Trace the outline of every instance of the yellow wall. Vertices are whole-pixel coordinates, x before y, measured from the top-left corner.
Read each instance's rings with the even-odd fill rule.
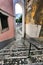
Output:
[[[27,13],[26,15],[26,24],[30,23],[29,22],[29,17]]]
[[[42,19],[43,21],[43,17],[40,16],[39,20],[37,22],[37,18],[35,21],[34,17],[38,8],[38,6],[37,2],[36,2],[32,4],[32,10],[29,12],[27,12],[28,10],[28,8],[26,9],[26,16],[25,20],[27,25],[30,23],[35,24],[35,23],[39,25],[41,24],[42,25],[43,24]],[[43,14],[43,9],[41,10],[42,12],[41,13]],[[26,6],[28,5],[27,3]],[[39,11],[39,13],[40,13],[40,12]],[[40,35],[40,37],[41,37],[41,36]]]
[[[31,12],[27,12],[26,15],[26,24],[31,23],[29,22],[34,23],[34,19],[33,18],[35,14],[37,8],[35,3],[32,7],[32,8]],[[29,17],[29,15],[30,15],[30,16]]]

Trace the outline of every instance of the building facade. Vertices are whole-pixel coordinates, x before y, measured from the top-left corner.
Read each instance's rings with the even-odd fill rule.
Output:
[[[13,22],[14,19],[13,19],[13,16],[10,16],[13,15],[13,0],[6,0],[6,1],[5,0],[2,0],[0,1],[0,19],[1,21],[0,21],[0,27],[1,29],[0,29],[0,41],[6,40],[14,37],[14,23]],[[1,16],[2,16],[2,19]],[[6,13],[7,12],[7,13]],[[9,13],[9,14],[8,14]],[[7,15],[6,14],[7,14]],[[11,14],[11,15],[10,14]]]
[[[2,46],[6,44],[4,44],[5,42],[4,41],[6,41],[7,44],[9,43],[6,40],[8,40],[11,39],[15,37],[15,31],[14,31],[13,0],[0,0],[0,46],[2,44]],[[2,43],[3,43],[3,44]]]
[[[25,6],[26,19],[25,18],[26,22],[26,34],[30,36],[31,37],[36,37],[34,38],[43,37],[43,0],[25,0],[25,4],[26,8]]]

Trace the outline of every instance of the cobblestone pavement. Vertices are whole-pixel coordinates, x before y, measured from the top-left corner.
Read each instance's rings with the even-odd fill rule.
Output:
[[[24,40],[22,39],[22,34],[20,32],[18,27],[16,32],[16,41],[11,42],[8,46],[6,46],[5,48],[3,48],[3,51],[4,49],[10,49],[10,50],[13,50],[14,49],[18,50],[18,49],[20,50],[21,49],[23,50],[23,49],[26,49],[26,48],[29,49],[29,42],[25,40],[25,45],[23,43]],[[29,58],[26,59],[26,61],[24,61],[24,59],[22,59],[22,61],[21,60],[19,60],[19,64],[18,64],[18,62],[15,62],[15,64],[14,65],[43,65],[43,63],[40,64],[40,63],[34,63],[34,64],[32,64],[32,63]],[[26,51],[26,56],[28,56],[28,51]],[[27,63],[24,64],[21,64],[21,63],[24,63],[22,61],[27,62]],[[23,55],[21,52],[20,53]],[[17,52],[19,52],[17,51]],[[24,52],[23,52],[24,53]],[[21,63],[20,62],[21,62]]]
[[[10,49],[11,50],[16,49],[16,50],[20,49],[24,49],[25,47],[23,44],[22,38],[22,34],[20,34],[18,29],[17,28],[16,35],[16,41],[11,42],[9,45],[4,48],[3,47],[3,51],[5,49]],[[14,65],[25,65],[30,65],[30,61],[28,61],[28,59],[24,62],[26,62],[26,64],[21,64],[20,61],[21,63],[20,59],[19,62],[19,64],[18,63],[18,61],[17,63],[16,61]],[[23,58],[22,60],[23,63]],[[7,59],[7,56],[6,57]]]

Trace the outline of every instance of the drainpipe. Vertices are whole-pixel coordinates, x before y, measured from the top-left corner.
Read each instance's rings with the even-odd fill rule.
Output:
[[[24,20],[25,18],[24,25],[24,36],[23,40],[23,44],[26,48],[25,42],[26,34],[26,9],[25,5],[26,7],[25,3],[26,5],[26,1],[24,0],[24,5],[25,13],[24,11],[25,15],[25,16]]]

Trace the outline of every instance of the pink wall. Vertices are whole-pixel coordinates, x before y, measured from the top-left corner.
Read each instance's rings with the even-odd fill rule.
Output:
[[[14,20],[13,22],[14,18],[13,17],[9,15],[8,20],[9,30],[2,33],[0,33],[0,41],[3,41],[14,37]],[[0,8],[5,11],[6,11],[11,14],[13,14],[13,0],[0,0]]]

